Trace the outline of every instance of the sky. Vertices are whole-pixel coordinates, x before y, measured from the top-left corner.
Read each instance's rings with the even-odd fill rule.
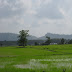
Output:
[[[72,0],[0,0],[0,33],[3,33],[1,32],[6,33],[4,32],[9,33],[7,32],[12,33],[19,33],[20,30],[29,30],[29,34],[34,36],[41,37],[39,36],[43,36],[47,33],[63,34],[72,34]]]

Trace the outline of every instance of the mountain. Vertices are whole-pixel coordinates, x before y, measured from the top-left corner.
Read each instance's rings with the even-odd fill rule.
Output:
[[[17,41],[18,39],[18,34],[10,33],[0,33],[0,41],[6,41],[4,40],[9,41]],[[36,40],[38,38],[36,37],[31,35],[26,38],[29,40]]]
[[[37,40],[37,37],[35,36],[30,35],[26,38],[29,40]]]
[[[26,38],[29,40],[46,40],[46,36],[50,37],[51,39],[56,38],[61,38],[68,39],[72,39],[72,34],[70,35],[61,34],[57,34],[47,33],[46,35],[38,38],[34,36],[30,35]],[[10,33],[0,33],[0,41],[6,41],[4,40],[9,41],[17,41],[18,39],[18,34]]]
[[[0,41],[5,41],[3,40],[10,41],[16,41],[17,39],[18,34],[10,33],[0,33]]]
[[[44,40],[46,40],[46,36],[50,37],[51,39],[56,38],[60,38],[58,39],[62,38],[67,39],[72,39],[72,34],[70,35],[61,34],[57,34],[47,33],[45,36],[39,37],[39,39]]]

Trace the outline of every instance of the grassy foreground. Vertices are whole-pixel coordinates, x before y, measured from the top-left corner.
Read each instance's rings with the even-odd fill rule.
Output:
[[[51,45],[47,46],[28,46],[24,48],[14,47],[0,47],[0,72],[64,72],[64,70],[66,70],[65,72],[72,72],[72,45]]]

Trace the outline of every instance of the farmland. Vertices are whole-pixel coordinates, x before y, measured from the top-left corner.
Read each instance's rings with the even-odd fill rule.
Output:
[[[21,47],[14,46],[8,47],[0,47],[0,72],[63,72],[65,70],[66,70],[65,72],[71,72],[72,70],[72,45],[48,45],[46,46],[26,46],[25,48]]]

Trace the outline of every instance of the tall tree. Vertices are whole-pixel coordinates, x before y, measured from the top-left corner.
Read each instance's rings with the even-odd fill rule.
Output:
[[[39,45],[39,43],[35,42],[35,45]]]
[[[50,37],[46,37],[47,39],[45,43],[46,45],[50,45],[51,41]]]
[[[30,31],[28,30],[23,30],[19,31],[19,37],[18,35],[19,40],[18,38],[18,44],[24,47],[27,45],[27,36],[29,36],[28,32]]]
[[[68,44],[72,44],[72,39],[70,40],[69,40]]]
[[[61,44],[64,44],[65,43],[65,39],[63,37],[61,40]]]

